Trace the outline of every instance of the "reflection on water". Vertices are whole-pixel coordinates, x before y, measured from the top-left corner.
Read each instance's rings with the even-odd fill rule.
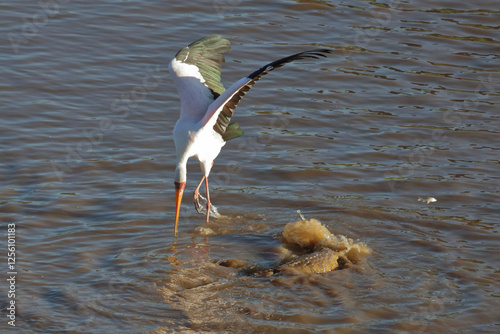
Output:
[[[325,2],[280,0],[267,5],[248,2],[108,1],[97,3],[77,1],[16,2],[16,6],[1,3],[2,64],[0,142],[0,199],[2,227],[15,222],[18,272],[16,283],[16,333],[75,333],[200,332],[258,333],[353,332],[366,333],[499,332],[496,310],[500,305],[498,245],[500,198],[498,109],[500,94],[498,9],[489,1],[462,2],[422,1],[353,1]],[[239,105],[234,117],[246,135],[226,145],[211,171],[211,198],[222,216],[207,225],[188,202],[182,207],[179,237],[173,237],[175,155],[171,132],[179,113],[178,95],[166,68],[170,58],[183,46],[207,34],[222,34],[233,43],[221,76],[226,86],[278,57],[309,49],[331,47],[335,54],[311,67],[299,62],[272,73],[255,85]],[[240,269],[249,264],[272,269],[295,257],[320,255],[310,261],[332,258],[332,253],[302,253],[292,247],[284,247],[281,235],[286,225],[297,220],[296,209],[321,222],[337,238],[342,235],[370,246],[373,254],[348,268],[319,274],[244,276]],[[201,179],[196,161],[188,166],[192,180]],[[224,267],[217,263],[232,259],[240,261],[241,268]],[[3,296],[0,305],[5,312],[9,300]],[[437,201],[417,201],[433,196]]]
[[[344,279],[343,275],[337,275],[338,271],[327,273],[333,270],[347,268],[361,274],[366,270],[361,260],[372,251],[363,242],[356,242],[341,235],[334,235],[317,220],[313,219],[286,224],[282,233],[270,235],[255,234],[244,241],[240,240],[232,241],[239,244],[242,258],[220,261],[212,257],[217,254],[226,258],[228,254],[217,249],[217,243],[207,239],[202,243],[196,243],[176,253],[175,258],[184,260],[181,266],[173,265],[173,269],[162,279],[155,283],[167,303],[183,314],[184,318],[179,329],[218,331],[243,330],[243,326],[251,332],[260,332],[275,331],[277,327],[271,323],[286,318],[292,322],[323,323],[327,320],[320,315],[303,317],[311,303],[323,307],[330,305],[329,297],[322,295],[321,289],[327,286],[333,289],[338,279]],[[300,299],[292,300],[287,294],[299,292],[306,298],[313,297],[312,301],[302,305]],[[243,230],[227,235],[218,234],[222,238],[237,239]],[[261,258],[254,260],[258,265],[246,263],[249,255],[253,253]],[[284,317],[290,307],[295,308],[296,312]],[[263,320],[272,320],[267,326],[258,324]],[[279,275],[271,279],[266,278],[272,275]],[[326,277],[319,277],[322,273]]]

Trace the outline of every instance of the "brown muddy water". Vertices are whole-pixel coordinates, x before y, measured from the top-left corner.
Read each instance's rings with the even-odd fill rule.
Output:
[[[0,3],[1,64],[0,185],[2,256],[1,332],[23,333],[498,333],[500,329],[500,239],[499,235],[500,189],[500,5],[494,1],[212,1],[101,1],[43,0]],[[246,135],[226,144],[211,173],[212,199],[223,217],[211,221],[208,235],[203,216],[196,213],[188,195],[201,177],[197,161],[191,160],[177,240],[173,237],[175,152],[171,133],[181,105],[166,66],[176,52],[189,43],[208,34],[221,34],[233,43],[222,74],[225,87],[271,60],[320,46],[335,50],[327,59],[293,62],[263,78],[243,99],[234,116]],[[216,263],[231,259],[269,267],[279,260],[280,234],[286,224],[300,219],[297,209],[308,219],[317,219],[331,232],[366,244],[373,252],[351,267],[326,273],[254,277]],[[433,196],[437,202],[417,201]]]

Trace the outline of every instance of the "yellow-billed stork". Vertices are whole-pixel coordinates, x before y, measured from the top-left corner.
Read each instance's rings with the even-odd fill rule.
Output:
[[[177,231],[181,202],[186,183],[187,162],[190,157],[195,157],[199,160],[203,176],[194,192],[194,201],[197,212],[201,212],[202,207],[199,203],[199,189],[205,180],[207,201],[206,206],[206,222],[209,223],[210,209],[210,201],[208,179],[214,161],[227,141],[241,136],[243,132],[237,123],[229,123],[236,107],[241,99],[262,76],[279,67],[289,62],[300,59],[326,57],[326,53],[331,53],[331,49],[316,49],[298,53],[272,62],[264,66],[234,83],[229,89],[225,90],[221,82],[221,67],[224,62],[223,53],[230,51],[230,42],[217,35],[210,35],[192,43],[178,52],[169,64],[169,69],[174,78],[177,89],[181,99],[181,106],[180,119],[176,122],[173,132],[177,158],[175,174],[176,208],[174,232],[177,236]]]

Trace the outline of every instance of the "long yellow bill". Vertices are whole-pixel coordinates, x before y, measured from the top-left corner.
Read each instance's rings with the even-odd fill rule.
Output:
[[[175,237],[177,234],[178,222],[179,218],[180,208],[182,200],[182,198],[185,186],[185,182],[175,182],[176,194],[176,209],[175,222],[174,231]]]

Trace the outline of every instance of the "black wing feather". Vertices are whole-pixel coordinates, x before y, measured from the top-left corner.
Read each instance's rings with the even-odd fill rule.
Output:
[[[311,59],[309,58],[317,59],[321,57],[326,57],[326,54],[333,52],[329,49],[316,49],[295,54],[272,62],[264,66],[247,76],[251,80],[246,85],[242,86],[238,92],[229,100],[224,105],[222,110],[219,115],[214,128],[215,131],[223,136],[223,138],[235,109],[242,98],[253,86],[261,77],[273,70],[293,61],[303,59]],[[233,137],[229,139],[236,138],[237,137]]]

